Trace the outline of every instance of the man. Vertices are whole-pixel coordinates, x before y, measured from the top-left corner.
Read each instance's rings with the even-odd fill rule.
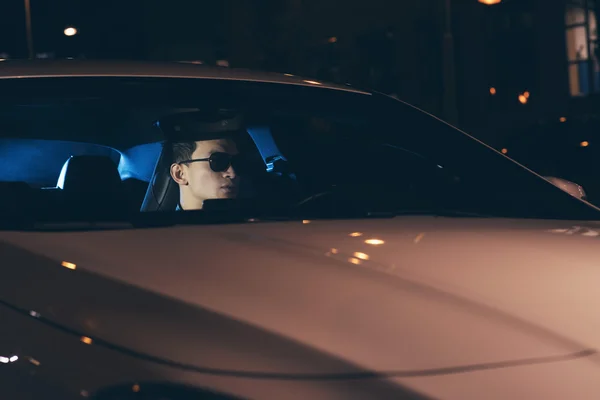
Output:
[[[178,210],[195,210],[202,209],[204,200],[211,199],[223,199],[236,198],[238,194],[240,179],[235,170],[238,149],[235,141],[230,136],[216,139],[170,143],[173,157],[173,163],[170,168],[170,173],[173,180],[179,185],[180,195]]]

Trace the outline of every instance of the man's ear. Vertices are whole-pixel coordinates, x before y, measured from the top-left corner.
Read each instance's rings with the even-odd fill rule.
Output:
[[[188,181],[186,176],[186,172],[181,164],[173,163],[170,168],[170,174],[172,178],[177,184],[182,185],[187,185]]]

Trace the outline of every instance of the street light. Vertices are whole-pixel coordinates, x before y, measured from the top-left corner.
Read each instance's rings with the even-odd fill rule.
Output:
[[[64,33],[65,35],[70,37],[76,35],[78,32],[76,28],[74,27],[67,27],[66,29],[65,27]]]
[[[501,0],[478,0],[480,3],[488,5],[492,5],[501,3]]]
[[[29,58],[32,59],[34,58],[34,53],[32,33],[31,21],[30,0],[24,0],[25,13],[26,19],[26,30],[28,49]]]

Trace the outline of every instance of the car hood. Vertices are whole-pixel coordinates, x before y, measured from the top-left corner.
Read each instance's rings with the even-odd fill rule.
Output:
[[[600,318],[592,305],[600,302],[600,227],[594,223],[583,225],[570,222],[417,217],[374,220],[277,222],[78,232],[1,232],[0,237],[3,257],[1,301],[98,342],[141,355],[193,368],[263,374],[350,374],[366,370],[381,373],[430,373],[434,371],[549,361],[583,354],[600,346]]]

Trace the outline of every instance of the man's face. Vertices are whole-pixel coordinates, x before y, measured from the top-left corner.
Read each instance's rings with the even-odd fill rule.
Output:
[[[207,199],[220,199],[233,198],[237,197],[239,186],[239,178],[234,169],[230,164],[224,171],[213,171],[208,161],[195,162],[179,164],[181,169],[180,173],[183,181],[186,192],[186,199],[181,199],[187,203],[185,208],[201,208],[203,201]],[[226,153],[230,155],[238,155],[238,150],[235,142],[229,139],[215,139],[217,140],[196,141],[196,149],[192,155],[191,159],[206,159],[215,153]]]

